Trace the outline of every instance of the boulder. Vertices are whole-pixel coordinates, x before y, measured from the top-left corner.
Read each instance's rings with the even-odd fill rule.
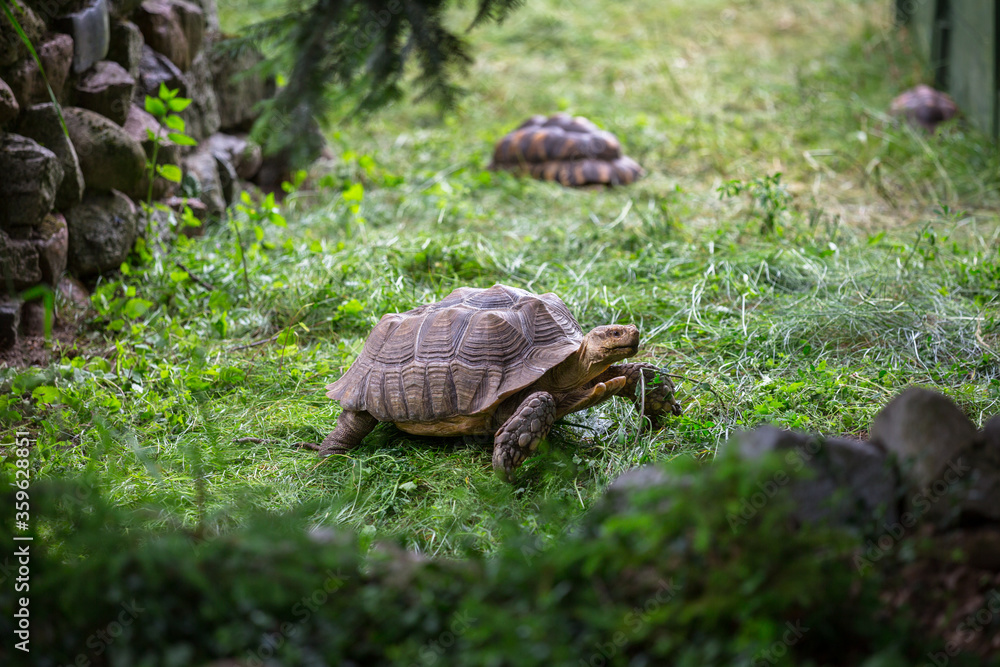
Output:
[[[61,320],[73,323],[90,317],[93,312],[89,291],[79,280],[65,274],[59,282],[56,297],[56,305],[58,314]]]
[[[202,10],[205,20],[205,26],[208,31],[220,31],[220,23],[218,13],[218,9],[216,0],[193,0]]]
[[[131,16],[140,4],[141,0],[110,0],[109,12],[112,19],[123,19]],[[112,40],[115,38],[112,34]]]
[[[215,157],[208,149],[200,148],[182,160],[182,166],[185,174],[194,178],[198,184],[198,197],[205,205],[209,215],[222,215],[226,208],[227,204],[218,170],[218,165]]]
[[[220,130],[249,130],[260,114],[257,108],[258,103],[274,94],[274,83],[258,71],[257,67],[263,59],[262,53],[253,49],[246,49],[235,55],[222,51],[211,51],[209,55],[209,64],[220,116]]]
[[[142,48],[136,92],[136,100],[141,106],[146,96],[157,97],[160,85],[164,84],[168,89],[179,90],[182,97],[187,97],[187,86],[182,73],[167,57],[154,51],[148,44],[144,44]]]
[[[241,191],[240,181],[232,164],[225,158],[216,154],[212,154],[216,161],[223,197],[227,207],[235,202]]]
[[[88,193],[82,202],[65,213],[69,236],[69,267],[79,277],[95,275],[107,271],[117,269],[126,258],[134,245],[137,233],[137,209],[131,200],[121,192],[112,189],[109,193]]]
[[[39,225],[34,228],[31,239],[38,252],[39,266],[42,276],[42,280],[53,287],[57,285],[66,268],[68,248],[68,229],[66,220],[62,214],[53,213],[46,216]]]
[[[21,300],[4,297],[0,297],[0,351],[6,350],[12,348],[17,344],[20,324]]]
[[[66,107],[63,112],[72,143],[78,155],[87,188],[100,191],[117,190],[133,196],[142,197],[141,187],[145,166],[145,154],[139,142],[129,136],[123,128],[112,121],[94,112],[74,107]]]
[[[38,249],[30,240],[12,239],[6,232],[0,231],[0,293],[6,292],[8,285],[19,291],[38,283],[43,279],[39,263]]]
[[[66,84],[73,60],[74,44],[72,37],[65,34],[54,34],[38,46],[36,50],[45,72],[44,78],[33,57],[26,57],[10,70],[6,79],[19,104],[23,108],[36,104],[50,101],[46,79],[58,101],[62,102],[66,96]]]
[[[24,57],[28,56],[28,51],[19,35],[7,18],[5,13],[0,12],[0,68],[8,67]],[[21,6],[17,15],[18,23],[33,44],[38,44],[45,30],[45,24],[31,8],[26,6]]]
[[[20,331],[23,336],[27,338],[34,337],[43,337],[45,333],[45,310],[44,303],[40,300],[25,302],[22,307],[21,314]]]
[[[940,393],[919,387],[910,387],[892,400],[877,415],[870,430],[872,442],[880,446],[887,452],[896,456],[904,479],[913,489],[926,490],[942,478],[942,474],[966,452],[977,439],[977,429],[952,400]]]
[[[135,14],[135,21],[142,33],[146,43],[154,49],[168,58],[182,71],[187,71],[200,48],[204,35],[204,16],[200,7],[184,0],[144,0]]]
[[[134,80],[138,80],[140,73],[140,62],[142,58],[143,37],[141,32],[135,24],[125,19],[114,23],[111,27],[111,35],[110,46],[107,59],[116,63],[123,67]]]
[[[185,121],[187,134],[199,142],[218,131],[220,126],[220,117],[215,94],[212,85],[212,75],[208,65],[207,56],[203,53],[199,53],[192,63],[191,69],[184,75],[186,96],[192,100],[191,104],[180,114]]]
[[[0,228],[15,238],[27,238],[35,225],[51,210],[63,173],[62,167],[56,155],[33,140],[17,134],[6,134],[0,140],[0,189],[0,201],[4,202],[0,209]]]
[[[972,522],[984,521],[1000,522],[1000,415],[993,417],[984,425],[980,439],[964,456],[969,467],[969,480],[960,503],[961,515]]]
[[[246,135],[235,135],[216,133],[207,138],[202,144],[217,157],[223,158],[233,165],[237,175],[243,179],[248,180],[254,177],[260,168],[262,161],[262,150],[258,144],[249,140]]]
[[[123,66],[111,61],[100,61],[80,77],[76,85],[76,101],[78,106],[96,112],[110,119],[119,125],[124,125],[127,117],[136,85],[135,80]]]
[[[18,132],[52,151],[59,159],[63,172],[63,176],[56,193],[54,205],[56,209],[62,210],[76,204],[83,198],[84,181],[78,157],[72,143],[64,132],[55,107],[52,103],[34,105],[26,111],[18,126]]]
[[[19,113],[19,105],[13,92],[9,86],[0,78],[0,130],[16,119]]]
[[[788,467],[784,483],[775,473],[774,488],[790,483],[789,492],[795,503],[795,516],[804,523],[825,520],[840,524],[852,524],[866,528],[897,521],[895,473],[885,454],[870,443],[840,438],[815,437],[770,426],[762,426],[751,431],[738,434],[735,438],[735,448],[745,459],[754,459],[773,452],[781,454]],[[791,475],[807,465],[813,474],[811,478],[789,482]],[[734,445],[727,443],[727,449]]]
[[[72,66],[75,73],[84,72],[97,62],[106,59],[110,44],[110,20],[108,0],[95,0],[82,9],[57,20],[56,24],[60,31],[68,33],[73,39],[73,51]]]

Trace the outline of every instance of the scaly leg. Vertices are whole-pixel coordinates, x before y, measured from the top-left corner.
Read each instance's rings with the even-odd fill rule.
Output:
[[[324,439],[319,449],[319,455],[323,457],[333,454],[345,453],[360,444],[366,435],[372,431],[379,422],[367,412],[363,412],[344,410],[337,421],[334,431]]]
[[[654,425],[658,425],[665,414],[681,415],[683,409],[674,397],[675,389],[665,370],[648,363],[639,362],[612,366],[594,380],[598,382],[605,382],[616,377],[623,376],[627,379],[625,385],[617,395],[629,398],[636,406],[638,410],[641,406],[643,415],[650,418]],[[641,384],[644,388],[644,396],[637,395]]]
[[[528,395],[497,432],[494,441],[493,466],[496,474],[509,482],[513,482],[514,472],[528,457],[534,454],[540,441],[546,436],[556,418],[556,402],[553,396],[547,392],[538,391]]]

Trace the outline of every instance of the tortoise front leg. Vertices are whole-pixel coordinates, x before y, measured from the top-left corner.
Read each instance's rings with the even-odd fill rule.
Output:
[[[540,441],[547,435],[556,417],[556,400],[549,392],[538,391],[527,396],[497,432],[494,441],[493,466],[496,474],[509,482],[513,482],[514,472],[527,458],[534,454]]]
[[[613,378],[624,376],[627,381],[617,395],[629,398],[641,410],[643,415],[650,418],[654,425],[658,424],[661,417],[667,414],[680,415],[683,410],[674,397],[675,388],[664,369],[659,368],[652,364],[639,362],[623,364],[609,367],[606,371],[596,378],[594,382],[608,382]],[[638,396],[639,385],[644,386],[644,395]]]
[[[379,422],[369,412],[344,410],[337,421],[334,431],[324,439],[319,449],[319,455],[323,457],[331,455],[344,453],[360,444],[366,435],[370,433]]]

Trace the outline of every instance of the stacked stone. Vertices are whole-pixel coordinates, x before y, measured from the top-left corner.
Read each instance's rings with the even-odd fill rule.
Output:
[[[45,77],[5,16],[0,15],[0,268],[0,350],[17,342],[20,302],[13,296],[39,282],[57,287],[66,270],[83,279],[118,268],[146,227],[140,204],[150,192],[145,165],[153,150],[147,129],[162,137],[157,162],[176,165],[197,184],[198,200],[177,198],[177,185],[158,177],[152,185],[153,198],[179,211],[187,203],[202,219],[221,215],[241,192],[241,180],[251,180],[261,168],[261,151],[245,135],[257,117],[257,103],[274,93],[272,82],[252,72],[262,56],[248,49],[235,58],[212,53],[210,46],[220,39],[215,0],[51,0],[15,0],[16,16],[36,49]],[[161,82],[193,101],[182,113],[187,134],[198,141],[198,147],[175,146],[144,107],[145,95],[156,96]],[[67,132],[63,129],[46,87],[46,78],[60,104]]]

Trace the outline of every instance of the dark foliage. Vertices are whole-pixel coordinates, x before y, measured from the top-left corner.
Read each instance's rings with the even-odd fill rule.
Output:
[[[541,548],[530,535],[512,527],[497,557],[470,556],[464,561],[429,560],[390,546],[364,557],[358,539],[345,531],[307,531],[307,509],[289,516],[262,516],[231,532],[211,536],[179,530],[135,530],[130,512],[111,507],[88,485],[40,484],[32,488],[33,515],[44,528],[34,541],[31,568],[32,665],[193,665],[233,657],[243,664],[350,665],[567,665],[588,664],[633,665],[914,665],[925,648],[903,619],[887,617],[878,596],[878,574],[859,574],[850,561],[857,542],[853,536],[821,528],[795,529],[788,522],[785,502],[777,496],[740,529],[730,529],[726,516],[767,477],[767,470],[729,459],[698,470],[675,459],[670,471],[689,470],[678,482],[639,494],[627,503],[605,503],[556,545]],[[14,608],[12,586],[0,589],[0,608]],[[0,616],[0,634],[12,637],[10,613]],[[11,523],[0,524],[3,542],[10,544]]]

